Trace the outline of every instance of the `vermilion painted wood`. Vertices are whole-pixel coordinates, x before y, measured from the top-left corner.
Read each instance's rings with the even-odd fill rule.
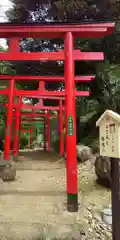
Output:
[[[77,32],[79,37],[94,37],[94,34],[97,38],[100,32],[101,33],[105,35],[106,34],[107,35],[112,33],[115,26],[115,23],[111,23],[107,22],[109,23],[85,24],[70,24],[62,25],[58,24],[52,25],[54,24],[48,25],[22,25],[4,24],[0,25],[0,37],[3,38],[20,37],[18,38],[34,37],[32,38],[41,37],[63,37],[66,32],[70,32],[70,31],[74,33]]]
[[[33,129],[29,128],[30,129],[22,129],[20,130],[22,133],[29,132],[29,137],[30,147],[32,144],[32,133]]]
[[[35,96],[36,98],[40,97],[41,99],[41,96],[46,96],[48,100],[50,96],[51,97],[55,97],[54,96],[58,97],[58,96],[62,97],[65,96],[65,91],[50,91],[44,90],[46,91],[34,90],[14,90],[14,95],[17,96],[24,96],[22,97],[30,96],[32,99],[32,96]],[[75,96],[89,96],[90,92],[89,94],[89,91],[75,91]],[[9,94],[9,90],[0,90],[0,94],[5,95]]]
[[[59,97],[55,96],[57,97],[53,96],[41,96],[31,95],[33,96],[29,95],[25,97],[28,98],[39,98],[37,99],[41,98],[39,99],[44,99],[57,100],[61,100],[59,99],[64,100],[65,100],[65,97],[61,97],[57,96]],[[2,95],[6,95],[9,94],[8,90],[0,90],[0,94]]]
[[[46,96],[39,96],[31,95],[33,96],[29,95],[24,97],[27,98],[34,98],[43,99],[56,100],[61,100],[65,101],[65,96],[63,97],[58,97],[60,96],[56,97],[52,96],[53,97],[49,96],[48,97]],[[77,97],[78,96],[75,96],[75,100]]]
[[[27,61],[59,61],[63,61],[64,59],[64,53],[63,51],[53,52],[15,52],[15,54],[13,54],[13,52],[9,51],[11,52],[0,52],[0,60],[5,61],[20,61],[18,60]],[[74,60],[76,60],[80,61],[80,60],[84,61],[91,60],[95,61],[96,60],[104,60],[104,54],[101,52],[80,52],[78,49],[76,53],[74,50]]]
[[[22,100],[20,96],[18,99],[18,103],[17,106],[19,107],[16,108],[15,117],[16,115],[15,122],[15,129],[14,140],[13,155],[15,159],[17,159],[19,148],[19,141],[20,127],[20,110],[21,102]],[[7,105],[8,107],[8,104]]]
[[[62,116],[63,111],[62,100],[60,100],[59,103],[59,127],[60,141],[60,155],[63,156],[64,154],[64,142],[63,127],[63,114]]]
[[[24,132],[32,131],[32,129],[21,129],[21,132],[25,133]]]
[[[48,112],[48,117],[46,119],[46,135],[47,145],[47,149],[46,149],[49,153],[51,149],[51,133],[50,129],[51,131],[50,126],[51,128],[50,122],[51,118],[50,120],[50,115]],[[44,119],[44,121],[45,121],[45,120]]]
[[[45,117],[46,116],[42,117],[41,118],[41,119],[23,119],[22,122],[40,122],[41,120],[42,119],[42,121]],[[54,118],[56,118],[55,116]]]
[[[3,95],[8,95],[10,91],[6,89],[2,89],[4,90],[0,90],[0,94]]]
[[[14,53],[14,54],[20,52],[19,39],[20,38],[13,38],[8,41],[10,41],[9,46],[9,52]]]
[[[64,81],[65,77],[64,79],[64,76],[18,76],[14,75],[16,76],[12,75],[0,75],[0,80],[9,80],[13,79],[17,81],[17,80],[22,81],[28,80],[31,81],[35,80],[40,81],[46,81],[55,82],[53,81],[57,82],[61,82]],[[79,76],[75,76],[75,81],[77,82],[81,81],[81,82],[94,80],[95,79],[95,75],[86,76],[82,75],[84,76],[80,75],[82,76],[77,75]]]
[[[78,196],[77,198],[78,193],[77,172],[77,166],[76,145],[76,116],[75,97],[76,93],[75,92],[74,71],[75,67],[74,68],[73,49],[74,44],[73,37],[73,36],[71,32],[67,32],[69,33],[66,33],[64,45],[65,45],[65,66],[64,64],[65,70],[64,68],[65,74],[65,86],[66,96],[65,101],[66,109],[65,113],[66,121],[66,165],[67,185],[67,205],[68,211],[78,211]],[[69,131],[69,118],[71,118],[72,124],[71,128],[72,132],[72,135]]]
[[[4,160],[7,161],[9,160],[10,156],[11,139],[12,131],[12,115],[13,113],[12,108],[14,100],[14,91],[15,83],[13,79],[10,81],[9,82],[9,89],[8,104],[7,118],[6,125],[5,143],[4,148]]]
[[[54,110],[58,111],[59,110],[59,106],[47,106],[35,105],[21,104],[20,107],[16,104],[14,104],[13,107],[14,108],[23,110],[21,109],[33,109],[48,110],[53,110],[54,112]],[[6,107],[8,107],[8,104],[2,104]],[[62,109],[64,110],[65,108],[63,105]]]
[[[63,97],[61,97],[57,96],[59,97],[55,96],[57,97],[53,96],[47,96],[49,97],[45,96],[41,96],[31,95],[33,96],[29,95],[24,97],[27,98],[34,98],[43,99],[56,100],[61,100],[59,99],[64,100],[65,100],[65,96]]]
[[[44,91],[45,89],[45,82],[43,81],[39,81],[39,88],[37,89],[42,90]],[[44,99],[39,99],[39,104],[38,102],[37,107],[39,105],[42,109],[44,107],[43,100]]]
[[[47,118],[45,116],[44,121],[44,150],[46,153],[47,147]]]
[[[42,113],[21,113],[21,116],[32,117],[38,117],[36,116],[40,117],[44,117],[47,116],[48,117],[46,114]],[[15,112],[14,114],[13,112],[13,116],[16,116]]]
[[[48,96],[46,97],[53,96],[57,96],[55,97],[61,96],[59,97],[65,96],[65,91],[46,91],[48,90],[43,91],[37,90],[38,91],[34,90],[32,91],[31,89],[30,91],[24,90],[15,90],[14,93],[15,95],[20,96],[25,96],[23,97],[30,95],[28,96],[36,95],[36,97],[39,96]],[[89,96],[89,91],[75,91],[75,96]]]

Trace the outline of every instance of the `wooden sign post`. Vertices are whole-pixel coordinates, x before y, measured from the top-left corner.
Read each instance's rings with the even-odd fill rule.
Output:
[[[120,238],[120,115],[110,110],[106,110],[103,114],[98,120],[96,124],[99,128],[99,135],[100,151],[100,155],[110,157],[111,159],[111,166],[112,184],[112,225],[113,235],[112,239],[115,240],[119,240]]]

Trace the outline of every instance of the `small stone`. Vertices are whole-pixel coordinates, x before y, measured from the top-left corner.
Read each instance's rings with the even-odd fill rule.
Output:
[[[90,211],[92,210],[92,206],[90,206],[87,208],[89,212]]]
[[[92,228],[94,228],[96,224],[96,222],[93,218],[91,225]]]
[[[90,233],[92,233],[92,228],[89,228],[88,231]]]
[[[80,231],[81,236],[82,235],[85,236],[86,235],[83,229]]]
[[[93,217],[91,213],[89,213],[87,217],[90,219],[88,220],[92,220]]]

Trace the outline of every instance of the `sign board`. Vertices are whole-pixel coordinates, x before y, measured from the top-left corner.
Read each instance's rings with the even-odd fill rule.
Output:
[[[73,136],[73,120],[72,116],[69,116],[68,119],[68,136]]]
[[[99,126],[99,138],[100,150],[100,154],[101,156],[105,156],[115,158],[120,158],[120,117],[117,113],[118,117],[117,115],[118,118],[115,118],[115,115],[110,114],[108,114],[113,112],[108,110],[107,110],[97,122],[96,125]]]

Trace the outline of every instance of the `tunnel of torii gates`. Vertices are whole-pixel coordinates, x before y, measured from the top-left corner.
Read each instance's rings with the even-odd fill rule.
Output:
[[[8,107],[6,128],[5,143],[4,151],[7,153],[4,156],[4,160],[9,161],[10,141],[10,133],[12,128],[12,124],[13,102],[14,95],[21,96],[45,96],[49,98],[50,96],[65,97],[65,111],[66,133],[66,171],[67,199],[67,207],[68,211],[78,211],[78,192],[77,169],[76,142],[76,121],[75,100],[75,96],[88,96],[88,93],[84,92],[77,92],[75,89],[75,81],[74,65],[76,60],[79,61],[103,60],[105,55],[101,52],[82,52],[79,50],[75,50],[74,46],[74,42],[76,38],[101,38],[107,35],[112,35],[115,25],[116,24],[112,22],[90,23],[83,23],[78,24],[74,23],[48,23],[36,25],[34,24],[22,24],[24,25],[16,24],[0,24],[0,38],[9,38],[10,42],[9,48],[7,52],[0,52],[0,60],[3,61],[56,61],[64,61],[64,74],[63,79],[65,83],[65,90],[61,92],[55,91],[45,91],[39,90],[37,95],[35,91],[17,90],[14,89],[14,77],[11,78],[10,82],[10,86],[8,92]],[[23,38],[64,38],[64,50],[59,51],[55,52],[20,52],[19,41]]]
[[[24,128],[20,129],[20,132],[22,132],[22,133],[26,133],[26,132],[29,133],[29,146],[31,147],[32,144],[33,143],[32,134],[33,134],[33,131],[35,129],[35,126],[34,125],[29,126],[29,128],[28,127],[24,127]],[[28,121],[33,122],[34,121],[34,119],[33,120],[30,119],[30,120],[28,119],[23,120],[26,122],[28,122]],[[38,122],[40,122],[41,121],[41,119],[37,119]],[[45,148],[45,144],[44,144],[44,150],[46,150],[46,148]],[[49,139],[48,139],[48,142],[49,142]],[[35,120],[36,121],[36,120]]]
[[[20,117],[20,110],[25,109],[32,109],[33,111],[33,113],[22,113],[21,116],[36,117],[38,116],[37,112],[35,116],[35,110],[40,109],[38,110],[51,111],[58,111],[59,113],[59,123],[60,143],[60,155],[63,156],[64,154],[64,143],[63,128],[62,117],[62,113],[64,109],[64,106],[62,106],[62,103],[65,98],[63,97],[49,97],[50,99],[55,100],[59,100],[59,106],[44,106],[43,103],[43,99],[40,99],[38,104],[37,104],[34,106],[30,105],[32,104],[26,105],[28,104],[22,104],[22,102],[21,95],[18,100],[18,104],[13,104],[13,108],[15,109],[16,113],[13,113],[17,115],[16,120],[15,126],[14,145],[13,143],[14,148],[13,152],[14,156],[14,159],[17,159],[18,154],[19,140]],[[46,114],[44,120],[44,150],[50,151],[50,144],[51,146],[50,139],[50,120],[49,113],[44,113]],[[38,90],[45,90],[44,83],[42,77],[34,76],[15,76],[14,80],[39,80],[39,86]],[[89,76],[77,76],[75,79],[76,82],[88,82],[94,79],[96,77],[93,75]],[[45,77],[44,75],[44,80],[54,81],[55,79],[58,81],[62,81],[64,80],[63,77],[55,76],[52,78],[47,76]],[[5,80],[12,78],[14,76],[2,75],[0,76],[0,80],[1,78]],[[8,95],[8,90],[9,89],[3,91],[1,92]],[[32,97],[37,98],[39,97],[34,95],[32,95]],[[5,105],[8,109],[8,104],[4,104],[4,107]],[[87,91],[83,93],[85,94],[89,94]],[[48,99],[49,98],[44,96],[41,98],[46,98]],[[38,115],[42,117],[45,115],[41,114],[43,115]],[[30,139],[31,137],[31,132],[30,134]],[[80,95],[82,94],[80,91]],[[29,141],[32,142],[32,140]],[[48,143],[48,146],[47,144],[45,143]]]
[[[40,103],[36,105],[27,104],[23,104],[22,105],[21,100],[19,96],[18,103],[19,104],[13,104],[13,109],[15,109],[15,112],[13,112],[13,116],[15,121],[14,128],[14,137],[13,152],[14,160],[17,160],[18,156],[19,144],[19,140],[20,124],[21,120],[23,124],[23,122],[39,122],[42,120],[37,117],[44,119],[44,151],[50,151],[51,149],[51,133],[50,129],[51,127],[51,123],[50,125],[51,118],[56,118],[57,116],[56,114],[52,114],[49,112],[47,111],[58,111],[59,113],[59,124],[60,142],[60,155],[63,156],[64,154],[64,143],[63,130],[62,113],[64,109],[64,108],[62,105],[62,99],[59,100],[60,103],[59,106],[44,106],[43,103],[40,102]],[[32,109],[32,112],[19,112],[23,109]],[[40,110],[45,110],[45,113],[37,113],[34,111],[39,109]],[[30,130],[30,146],[32,143],[32,134]],[[27,117],[34,117],[31,119],[26,119],[26,116]],[[4,106],[8,108],[8,104],[3,104]],[[21,119],[21,117],[24,117],[25,119]],[[36,116],[37,118],[38,119],[34,119]],[[58,98],[54,98],[52,99],[56,99]],[[30,128],[31,130],[31,125]]]
[[[32,134],[34,126],[30,126],[30,128],[29,129],[25,128],[27,129],[20,129],[20,132],[24,133],[28,132],[29,134],[29,142],[31,147],[32,143]]]
[[[50,117],[49,113],[41,114],[35,113],[35,110],[40,109],[38,110],[51,111],[58,111],[59,113],[59,122],[60,142],[60,155],[63,156],[64,154],[64,143],[63,128],[62,117],[62,113],[64,109],[64,106],[62,106],[62,102],[65,98],[66,97],[53,96],[55,95],[57,91],[45,91],[45,89],[44,82],[45,81],[60,81],[58,82],[64,81],[64,77],[54,76],[55,77],[47,76],[42,77],[36,76],[16,76],[0,75],[0,79],[7,80],[9,80],[9,83],[11,83],[9,79],[19,80],[39,80],[39,86],[38,90],[35,90],[31,92],[35,95],[30,95],[31,91],[30,90],[26,92],[27,91],[22,91],[22,95],[23,93],[27,93],[27,97],[37,98],[41,98],[38,104],[34,106],[30,104],[22,104],[22,101],[21,94],[18,98],[18,104],[13,103],[12,107],[16,112],[12,116],[16,115],[15,131],[14,142],[14,148],[13,152],[14,156],[14,159],[17,159],[18,154],[19,140],[20,117],[20,116],[35,117],[39,116],[43,117],[46,116],[44,119],[44,140],[45,138],[44,150],[46,150],[46,143],[48,143],[47,150],[50,151]],[[93,75],[89,76],[77,76],[75,79],[76,82],[88,82],[94,79],[96,77]],[[54,100],[59,100],[59,106],[44,106],[43,103],[43,99],[49,99],[47,98]],[[90,92],[86,91],[79,92],[79,91],[78,90],[77,95],[82,96],[88,96]],[[21,111],[23,109],[31,109],[34,111],[31,113],[20,113],[20,109]],[[9,92],[10,88],[5,90],[0,90],[0,93],[3,94],[9,95]],[[42,90],[44,94],[54,95],[49,97],[44,96],[38,97]],[[5,151],[4,154],[4,158],[5,160],[9,158],[9,156],[5,157],[7,156],[5,155],[10,153]],[[18,96],[18,92],[16,95],[16,90],[14,87],[14,95]],[[8,109],[8,104],[4,104],[5,105]],[[62,93],[63,95],[63,91],[59,93],[61,94]],[[43,82],[43,77],[44,79],[44,81]]]
[[[25,122],[23,123],[29,122],[33,124],[34,122],[38,122],[40,123],[43,118],[44,120],[44,151],[46,151],[50,152],[51,150],[51,139],[50,122],[51,118],[56,118],[56,114],[50,114],[45,113],[37,114],[32,115],[34,114],[23,113],[25,114],[21,114],[21,116],[28,117],[38,117],[36,118],[28,118],[22,119],[22,123]],[[19,160],[18,159],[19,143],[19,133],[22,132],[29,132],[29,137],[30,147],[32,147],[33,140],[32,138],[33,130],[37,128],[33,125],[32,126],[30,125],[28,129],[28,126],[25,126],[25,129],[21,129],[19,124],[19,129],[14,129],[14,137],[13,152],[13,156],[15,161]],[[20,114],[19,113],[19,120],[17,116],[17,119],[15,114],[12,115],[15,116],[15,121],[20,123],[20,120],[19,122],[20,116]],[[64,142],[62,142],[63,146],[64,149]],[[15,124],[15,126],[18,126],[18,124]],[[64,140],[63,138],[62,140]],[[41,118],[38,118],[39,117]]]

